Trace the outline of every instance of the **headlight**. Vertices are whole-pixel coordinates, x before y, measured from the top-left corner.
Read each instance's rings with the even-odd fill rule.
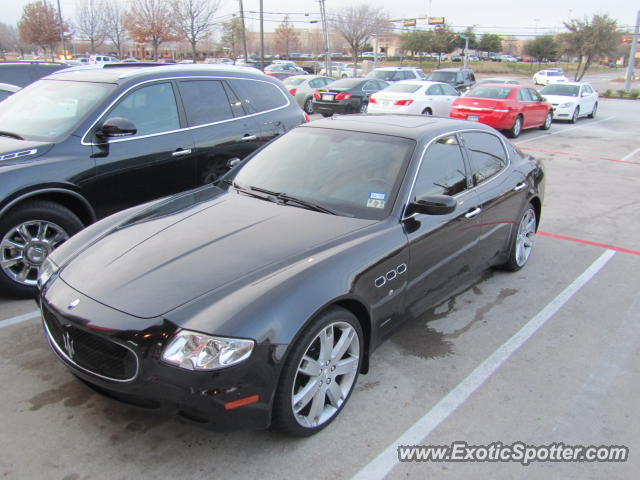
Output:
[[[211,336],[186,330],[182,330],[175,335],[162,354],[162,361],[190,370],[201,370],[208,371],[227,367],[238,363],[248,358],[251,354],[254,344],[253,340],[227,338]]]
[[[57,272],[59,267],[51,260],[47,257],[44,261],[39,268],[37,282],[38,288],[42,289],[52,276]]]
[[[571,102],[566,102],[568,103],[564,103],[559,106],[561,108],[565,108],[570,107],[574,104]]]

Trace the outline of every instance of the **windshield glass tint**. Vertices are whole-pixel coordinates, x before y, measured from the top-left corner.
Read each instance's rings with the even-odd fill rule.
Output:
[[[402,84],[394,84],[384,89],[385,92],[410,93],[413,93],[420,89],[422,85]]]
[[[235,177],[235,182],[242,187],[257,187],[291,195],[326,207],[341,215],[367,219],[382,219],[389,215],[407,165],[415,147],[415,141],[403,138],[359,132],[303,127],[294,130],[272,142],[242,167]]]
[[[489,86],[480,86],[482,87],[477,87],[470,91],[467,95],[469,97],[485,98],[504,99],[508,98],[512,90],[513,89],[505,87]]]
[[[441,82],[451,82],[455,81],[456,77],[456,72],[444,72],[440,71],[440,72],[435,71],[428,75],[427,80]]]
[[[116,87],[112,84],[65,81],[42,80],[32,84],[0,103],[0,130],[17,134],[28,140],[49,141],[56,141],[66,136]]]
[[[543,95],[553,95],[578,97],[579,87],[574,85],[553,84],[544,88],[539,92]]]

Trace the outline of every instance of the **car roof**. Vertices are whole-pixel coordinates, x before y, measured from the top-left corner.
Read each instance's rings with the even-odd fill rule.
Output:
[[[575,86],[590,85],[590,83],[588,82],[560,82],[562,83],[555,84],[551,84],[544,87],[543,88],[554,85],[563,85]]]
[[[218,74],[222,73],[231,74],[235,73],[260,78],[266,78],[265,74],[255,68],[220,64],[153,64],[120,63],[116,64],[109,64],[96,68],[85,68],[79,67],[59,72],[54,76],[49,77],[49,79],[110,83],[123,83],[134,78],[161,78],[165,76],[172,76],[178,74]]]
[[[494,132],[492,128],[480,123],[449,118],[431,117],[420,115],[408,115],[368,114],[364,115],[353,114],[349,115],[335,115],[331,117],[304,124],[299,128],[322,128],[378,134],[409,138],[419,142],[430,139],[449,132],[468,129],[483,130]]]
[[[419,70],[419,67],[405,66],[390,66],[386,67],[378,67],[374,69],[375,71],[392,70],[394,71],[399,70]]]
[[[442,68],[433,70],[432,73],[435,72],[455,72],[465,70],[471,70],[470,68],[466,67],[450,67],[446,68]]]
[[[432,81],[426,80],[403,80],[401,81],[396,82],[392,85],[404,84],[405,85],[416,85],[428,87],[435,84],[441,85],[445,85],[449,86],[449,85],[443,82]]]

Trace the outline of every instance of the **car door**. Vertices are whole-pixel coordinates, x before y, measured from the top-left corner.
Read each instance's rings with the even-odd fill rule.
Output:
[[[509,169],[509,159],[507,155],[507,145],[498,134],[484,131],[471,131],[461,133],[462,143],[470,164],[472,181],[481,204],[481,211],[478,217],[478,255],[482,260],[485,267],[491,265],[494,261],[507,247],[514,224],[514,219],[518,217],[526,201],[527,189],[526,179],[524,173],[515,169]]]
[[[447,84],[442,84],[440,85],[442,93],[441,101],[443,105],[443,109],[441,115],[447,117],[450,115],[451,107],[454,100],[460,96],[459,92],[449,85]]]
[[[419,107],[423,110],[427,108],[430,108],[433,115],[442,116],[445,109],[442,104],[444,98],[442,90],[440,84],[435,84],[427,88],[425,92],[424,105]]]
[[[596,101],[596,96],[594,90],[588,85],[584,84],[581,88],[579,96],[580,100],[580,111],[581,115],[586,115],[592,112]]]
[[[408,239],[410,259],[409,268],[409,284],[406,295],[407,311],[410,317],[417,317],[449,295],[465,276],[477,269],[476,250],[480,208],[480,200],[475,190],[469,189],[470,183],[467,166],[463,156],[458,137],[454,133],[440,137],[432,142],[424,154],[410,197],[411,201],[429,195],[449,195],[457,198],[457,207],[453,213],[446,215],[434,215],[416,214],[404,222]]]
[[[194,78],[177,81],[179,90],[194,143],[193,155],[195,162],[196,184],[200,185],[212,182],[229,170],[228,161],[232,158],[243,158],[258,148],[258,129],[255,118],[247,116],[240,101],[223,79],[203,78]]]
[[[529,95],[532,102],[531,106],[535,111],[536,125],[540,125],[544,124],[549,110],[547,103],[543,100],[541,95],[536,90],[532,88],[528,88]]]
[[[92,204],[100,206],[96,213],[99,217],[154,199],[195,187],[195,164],[192,152],[194,147],[191,133],[187,130],[183,112],[178,105],[172,82],[165,80],[141,85],[129,91],[104,114],[96,124],[100,125],[108,119],[116,117],[124,118],[133,123],[137,130],[135,134],[126,137],[101,140],[93,131],[88,133],[84,140],[90,143],[96,164],[96,175],[84,185],[87,197]]]

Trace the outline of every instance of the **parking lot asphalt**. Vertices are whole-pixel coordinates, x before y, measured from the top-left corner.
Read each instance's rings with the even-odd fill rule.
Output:
[[[370,373],[360,377],[351,401],[332,425],[310,439],[292,439],[270,431],[211,432],[194,425],[124,405],[98,395],[74,378],[54,357],[43,334],[34,302],[0,298],[0,381],[4,388],[0,402],[0,476],[13,479],[246,478],[412,478],[638,478],[640,417],[635,413],[639,402],[640,304],[640,223],[637,211],[640,204],[640,112],[635,101],[602,100],[596,119],[582,119],[575,125],[555,123],[549,131],[527,130],[514,143],[546,163],[547,189],[540,230],[529,265],[517,273],[490,271],[461,288],[459,293],[417,321],[407,325],[372,355]],[[445,445],[455,441],[479,444],[523,442],[529,444],[627,445],[631,458],[625,463],[540,463],[524,466],[517,463],[399,463],[394,452],[397,444]]]

